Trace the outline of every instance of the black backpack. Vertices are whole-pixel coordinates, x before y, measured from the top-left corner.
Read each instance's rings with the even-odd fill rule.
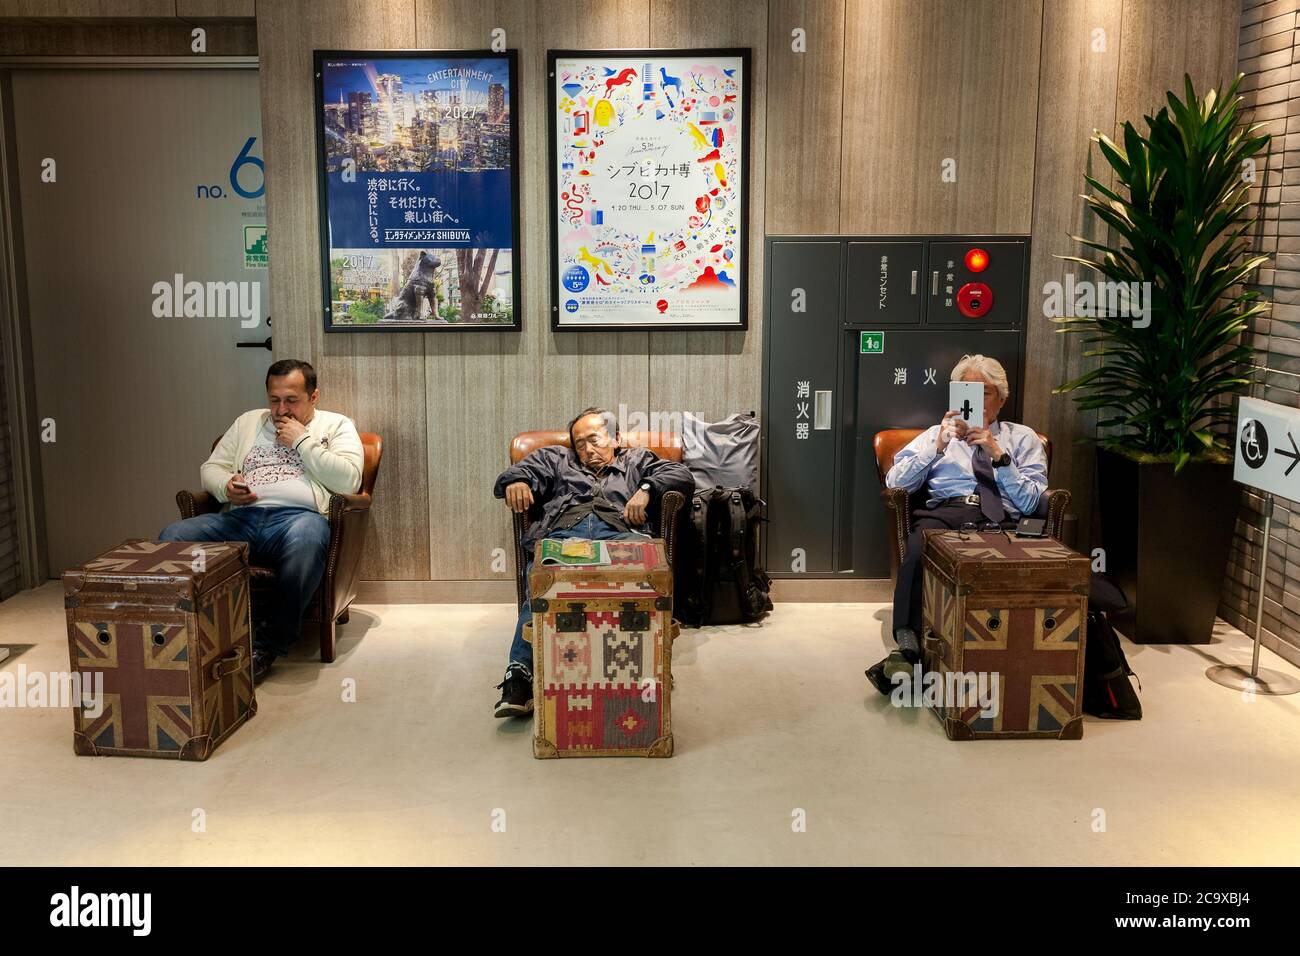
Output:
[[[1127,607],[1127,599],[1117,584],[1105,574],[1094,574],[1091,581],[1086,635],[1083,698],[1083,712],[1102,718],[1137,720],[1142,718],[1142,706],[1128,678],[1135,675],[1129,665],[1118,638],[1105,614],[1109,611],[1120,611]]]
[[[694,627],[706,625],[755,622],[773,608],[769,595],[770,580],[758,561],[758,530],[764,504],[747,488],[716,488],[694,494],[680,542],[675,600],[676,617],[683,625]]]

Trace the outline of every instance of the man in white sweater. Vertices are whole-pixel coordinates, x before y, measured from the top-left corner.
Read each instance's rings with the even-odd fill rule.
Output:
[[[273,362],[266,375],[267,407],[244,412],[225,433],[201,469],[202,486],[225,505],[220,513],[205,514],[170,524],[159,537],[169,541],[246,541],[253,563],[277,570],[276,606],[265,610],[254,607],[253,675],[259,683],[277,658],[289,651],[297,637],[303,613],[323,575],[331,537],[326,515],[331,494],[358,492],[362,479],[363,450],[356,427],[348,417],[316,408],[319,393],[315,370],[309,363],[290,359]]]

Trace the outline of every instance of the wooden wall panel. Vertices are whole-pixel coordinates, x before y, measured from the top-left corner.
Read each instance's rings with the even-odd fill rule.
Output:
[[[1116,126],[1129,119],[1140,126],[1142,116],[1165,105],[1164,92],[1172,89],[1182,98],[1184,73],[1190,73],[1198,92],[1231,80],[1235,73],[1241,0],[1125,0],[1123,9],[1120,66],[1116,104]],[[1267,31],[1270,20],[1259,28]]]
[[[125,21],[135,19],[158,19],[171,18],[176,15],[176,0],[0,0],[0,18],[13,17],[46,20],[71,19],[87,19]]]
[[[769,5],[768,56],[769,93],[766,107],[767,173],[765,177],[766,231],[770,234],[836,234],[839,230],[841,181],[840,162],[844,71],[845,0],[771,0]],[[792,31],[798,27],[805,32],[806,51],[801,53],[792,50]]]
[[[1067,271],[1082,279],[1081,268],[1056,257],[1081,251],[1068,237],[1075,235],[1097,238],[1105,227],[1084,206],[1079,194],[1085,191],[1085,170],[1109,184],[1108,167],[1091,142],[1092,130],[1110,130],[1114,125],[1120,54],[1122,0],[1045,0],[1043,29],[1044,37],[1040,74],[1027,337],[1027,358],[1024,385],[1024,423],[1052,437],[1054,445],[1051,486],[1069,488],[1073,494],[1071,512],[1081,518],[1076,544],[1081,547],[1092,540],[1090,518],[1093,512],[1094,448],[1075,442],[1095,436],[1096,413],[1079,412],[1070,396],[1052,396],[1052,389],[1083,371],[1081,336],[1060,334],[1043,312],[1044,286],[1049,282],[1061,282]]]
[[[597,5],[581,0],[538,0],[533,67],[525,71],[523,148],[527,181],[523,188],[526,214],[524,224],[526,249],[535,251],[526,266],[527,344],[530,365],[535,363],[538,374],[532,404],[515,409],[514,426],[506,429],[506,438],[522,428],[563,427],[578,410],[595,404],[618,412],[622,403],[631,413],[649,408],[650,345],[647,332],[550,332],[549,260],[550,256],[547,113],[549,104],[546,50],[556,49],[642,48],[653,45],[649,30],[650,10],[649,0],[605,0]],[[503,446],[490,469],[494,476],[506,462]]]
[[[510,578],[513,564],[493,564],[494,549],[511,550],[509,512],[491,493],[492,482],[507,463],[508,438],[525,429],[563,426],[579,409],[592,404],[643,410],[648,400],[648,366],[646,333],[550,333],[546,48],[647,46],[647,0],[628,0],[591,7],[571,0],[533,4],[471,0],[418,0],[417,35],[423,48],[488,48],[494,27],[506,30],[506,47],[519,49],[518,127],[521,135],[521,255],[515,266],[522,272],[521,333],[426,334],[425,361],[430,485],[429,516],[431,575],[434,580]]]
[[[526,303],[540,254],[528,242],[525,222],[533,211],[521,203],[521,248],[511,267],[521,272],[525,288],[523,300],[514,304],[524,323],[524,333],[425,334],[426,421],[429,464],[428,529],[430,537],[430,578],[437,581],[511,577],[512,569],[509,515],[504,506],[491,496],[491,483],[503,465],[507,436],[522,430],[519,413],[531,407],[538,380],[536,363],[528,361],[525,336],[539,319]],[[527,40],[535,30],[535,15],[526,5],[488,0],[416,0],[416,46],[426,49],[489,49],[492,29],[506,29],[506,48],[519,49],[520,90],[538,81],[535,54]],[[520,189],[535,176],[521,143]],[[536,120],[525,111],[519,98],[521,115],[511,117],[519,128]],[[493,552],[499,548],[504,558],[494,573]]]
[[[0,0],[0,18],[15,18],[33,22],[88,21],[126,23],[135,20],[169,20],[177,17],[197,21],[230,20],[252,20],[256,12],[256,0]],[[278,0],[262,1],[268,8]]]
[[[540,358],[540,374],[533,413],[534,427],[562,426],[580,409],[596,403],[617,412],[620,402],[633,411],[646,409],[650,400],[650,350],[647,332],[550,332],[549,258],[551,254],[549,230],[549,200],[546,120],[549,98],[546,91],[546,49],[640,48],[661,45],[648,30],[651,16],[648,0],[609,0],[595,5],[585,0],[538,0],[534,68],[525,74],[523,96],[525,120],[524,143],[528,181],[524,188],[525,208],[532,211],[526,221],[527,249],[538,250],[526,268],[533,279],[527,286],[529,354]]]
[[[351,415],[361,430],[379,432],[386,442],[379,474],[368,542],[360,573],[362,578],[426,580],[429,574],[428,463],[423,334],[370,335],[323,332],[318,234],[314,90],[312,67],[312,49],[376,49],[412,47],[417,32],[413,0],[373,0],[363,5],[340,0],[286,0],[260,5],[258,20],[268,212],[272,322],[275,357],[305,357],[316,365],[321,377],[321,406]]]
[[[26,431],[21,420],[21,403],[17,409],[10,409],[9,395],[17,391],[17,382],[10,381],[9,369],[12,359],[8,354],[10,333],[6,331],[0,338],[0,601],[23,589],[22,542],[24,489],[25,484],[22,474],[15,475],[15,458],[20,457],[24,441],[21,433]],[[7,321],[6,303],[0,309],[0,314]]]
[[[192,56],[191,25],[173,20],[169,22],[143,23],[86,24],[82,23],[15,25],[6,23],[0,31],[0,55],[57,56]],[[253,24],[220,23],[207,25],[207,56],[249,56],[257,54],[256,28]]]
[[[768,29],[766,4],[734,2],[725,5],[707,0],[651,0],[650,45],[667,48],[710,47],[751,47],[748,219],[748,331],[740,332],[663,331],[650,333],[650,411],[661,413],[694,412],[713,421],[737,411],[758,411],[761,407],[761,362],[763,255],[765,227],[766,135],[768,68],[766,52]]]
[[[1031,226],[1034,144],[1043,0],[931,0],[923,5],[907,0],[847,0],[840,230],[847,234],[932,233],[1026,233]],[[956,159],[956,182],[941,182],[943,160]]]
[[[256,13],[256,0],[176,0],[176,16],[187,19],[202,21],[229,19],[253,19]]]

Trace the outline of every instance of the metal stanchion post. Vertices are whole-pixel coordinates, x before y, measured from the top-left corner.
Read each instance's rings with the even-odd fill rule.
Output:
[[[1267,492],[1264,497],[1264,523],[1259,572],[1259,591],[1255,624],[1252,663],[1249,671],[1239,665],[1218,664],[1207,669],[1206,676],[1216,683],[1237,690],[1269,695],[1286,695],[1300,692],[1300,681],[1288,674],[1266,668],[1261,670],[1259,666],[1265,587],[1271,531],[1271,519],[1274,500],[1273,494]]]

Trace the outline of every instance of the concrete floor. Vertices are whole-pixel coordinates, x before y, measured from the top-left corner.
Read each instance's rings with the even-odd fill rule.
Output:
[[[493,720],[490,713],[515,611],[508,605],[376,605],[354,608],[335,664],[323,667],[302,647],[258,689],[260,711],[205,763],[74,756],[67,709],[0,709],[0,864],[219,864],[1297,864],[1300,853],[1300,697],[1245,699],[1203,677],[1211,662],[1249,662],[1249,642],[1221,623],[1213,645],[1125,647],[1142,682],[1143,722],[1087,721],[1083,741],[948,742],[931,714],[894,708],[867,685],[861,670],[883,655],[887,606],[860,604],[781,604],[763,626],[683,631],[675,649],[674,758],[537,761],[530,756],[531,722]],[[0,642],[19,646],[2,669],[65,670],[68,663],[59,585],[52,584],[0,603]],[[343,679],[355,679],[357,702],[342,701]],[[1265,666],[1291,667],[1265,650]],[[805,833],[791,826],[803,810]]]

